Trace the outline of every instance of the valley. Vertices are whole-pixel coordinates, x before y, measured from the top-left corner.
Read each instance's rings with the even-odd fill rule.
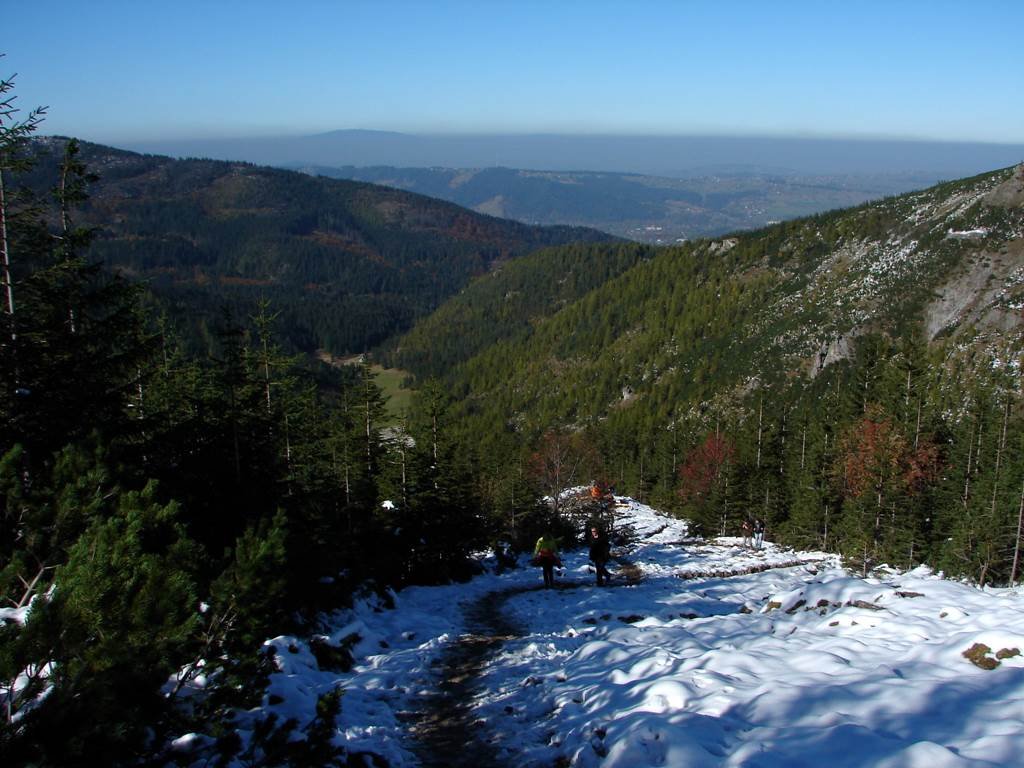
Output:
[[[312,174],[365,181],[413,191],[451,201],[477,211],[533,224],[568,224],[591,227],[635,241],[659,245],[671,245],[695,239],[760,228],[767,225],[930,186],[939,179],[933,174],[919,173],[809,175],[783,171],[774,174],[755,171],[727,170],[711,175],[698,175],[700,171],[676,178],[620,173],[530,171],[501,168],[473,169],[303,166],[298,169]]]

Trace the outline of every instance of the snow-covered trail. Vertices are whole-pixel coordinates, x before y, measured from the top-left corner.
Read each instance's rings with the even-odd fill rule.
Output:
[[[657,733],[642,736],[642,749],[614,752],[618,736],[630,740],[625,710],[637,723],[684,705],[669,681],[652,693],[657,702],[652,709],[637,704],[635,691],[619,698],[615,693],[645,677],[655,682],[668,667],[668,638],[651,629],[705,618],[710,624],[730,616],[748,617],[760,608],[761,594],[754,600],[744,599],[766,580],[786,582],[810,578],[828,555],[783,553],[771,545],[757,551],[742,547],[738,539],[712,545],[686,539],[686,523],[667,519],[627,500],[623,517],[636,536],[628,561],[636,572],[632,583],[606,590],[594,588],[576,593],[522,593],[509,601],[509,607],[531,630],[527,636],[506,643],[483,675],[478,713],[501,746],[501,754],[518,765],[543,766],[559,764],[688,765],[697,757],[724,756],[722,738],[705,739],[696,751],[665,762],[673,752]],[[713,688],[716,681],[710,676],[701,687]]]
[[[541,584],[530,586],[515,586],[486,593],[462,608],[464,632],[444,649],[437,664],[435,690],[414,702],[414,710],[400,714],[408,724],[412,739],[408,744],[423,767],[450,768],[488,766],[492,768],[518,763],[501,744],[501,734],[492,732],[476,713],[477,700],[487,693],[481,690],[483,669],[506,643],[522,639],[527,633],[524,624],[514,619],[505,609],[510,599],[544,589]],[[616,558],[618,582],[629,586],[643,579],[643,571],[621,553]],[[556,590],[574,589],[583,586],[580,581],[557,583]]]
[[[621,517],[636,530],[635,546],[626,554],[644,578],[636,583],[597,589],[583,551],[566,554],[563,582],[576,588],[542,590],[536,568],[480,576],[467,584],[403,589],[391,611],[367,601],[332,634],[332,640],[358,633],[357,666],[346,675],[300,670],[301,653],[273,681],[281,697],[308,695],[334,684],[345,688],[338,738],[351,750],[373,752],[395,767],[440,763],[445,748],[468,757],[461,764],[533,766],[684,766],[782,768],[794,766],[939,768],[1024,765],[1024,656],[1024,597],[1021,590],[980,589],[940,578],[924,568],[873,579],[855,578],[824,554],[744,549],[735,538],[708,543],[686,541],[686,526],[624,499]],[[403,713],[432,711],[453,723],[442,748],[421,737]],[[462,639],[478,646],[466,669],[446,661]],[[983,670],[962,655],[977,642],[989,647]],[[474,624],[483,606],[503,623]],[[454,693],[445,704],[444,686]]]
[[[576,766],[686,765],[691,766],[1001,766],[1024,765],[1024,669],[1017,651],[1024,647],[1024,610],[1018,592],[978,589],[937,578],[924,568],[884,580],[853,578],[824,555],[745,551],[731,540],[693,546],[643,539],[634,557],[647,576],[638,589],[576,595],[570,600],[526,594],[509,604],[532,626],[531,636],[507,645],[487,672],[489,693],[480,704],[493,730],[509,734],[504,746],[524,765],[549,765],[561,760]],[[976,642],[991,647],[990,660],[1004,654],[1001,667],[986,673],[962,656]]]
[[[543,588],[539,586],[521,586],[485,593],[463,608],[464,632],[442,652],[437,664],[435,690],[413,702],[413,710],[402,714],[409,724],[410,746],[422,766],[441,768],[476,768],[482,765],[498,768],[505,764],[491,736],[476,717],[474,703],[479,691],[481,669],[506,643],[526,633],[521,624],[507,615],[503,608],[509,599],[524,592]]]

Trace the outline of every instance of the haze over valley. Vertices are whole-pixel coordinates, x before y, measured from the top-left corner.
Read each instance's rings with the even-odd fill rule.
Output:
[[[480,212],[535,224],[564,224],[594,227],[633,240],[663,244],[761,226],[784,219],[845,207],[1014,163],[1024,156],[1024,145],[901,140],[715,136],[518,135],[416,135],[382,131],[340,130],[313,136],[127,143],[129,149],[181,157],[209,157],[294,168],[315,174],[379,183],[446,199]]]

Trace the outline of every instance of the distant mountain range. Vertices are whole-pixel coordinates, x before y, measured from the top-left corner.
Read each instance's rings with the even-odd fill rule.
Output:
[[[917,141],[708,136],[554,135],[418,135],[383,131],[341,130],[308,136],[136,142],[125,148],[182,157],[203,157],[245,161],[269,165],[370,166],[469,168],[500,167],[558,171],[583,170],[679,177],[702,176],[712,173],[793,173],[805,175],[904,173],[923,173],[938,178],[955,178],[1024,161],[1024,145]]]
[[[971,175],[1024,160],[1024,145],[905,141],[776,138],[564,135],[426,136],[379,131],[346,130],[308,136],[144,143],[131,148],[183,157],[209,157],[299,169],[313,174],[378,183],[445,199],[474,210],[532,224],[589,226],[639,241],[662,244],[742,230],[926,187],[940,180]]]
[[[463,169],[425,168],[304,166],[300,170],[319,175],[365,181],[413,191],[458,203],[467,208],[532,224],[567,224],[592,227],[641,242],[666,244],[754,228],[831,209],[850,207],[871,200],[929,186],[939,179],[927,174],[873,174],[818,176],[740,172],[678,178],[604,172],[527,171],[504,168]]]

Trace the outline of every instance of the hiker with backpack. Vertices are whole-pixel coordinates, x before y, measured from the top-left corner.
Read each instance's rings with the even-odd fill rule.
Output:
[[[554,536],[547,532],[538,539],[535,546],[532,564],[542,567],[545,588],[554,587],[554,568],[561,563],[558,554],[557,542]]]
[[[606,532],[596,525],[592,525],[588,534],[589,552],[589,559],[594,563],[596,571],[596,582],[599,587],[610,581],[611,575],[607,570],[606,565],[610,558],[610,542]]]
[[[754,547],[759,550],[762,549],[765,530],[765,522],[760,518],[756,518],[753,525],[754,543]]]

